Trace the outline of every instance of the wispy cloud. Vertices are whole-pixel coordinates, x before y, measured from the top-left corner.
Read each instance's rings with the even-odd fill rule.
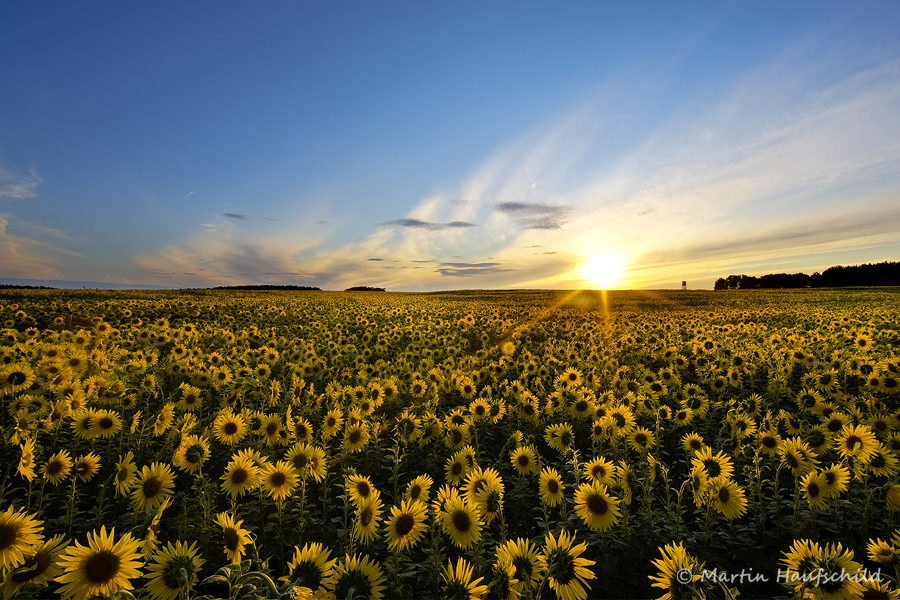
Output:
[[[37,196],[35,190],[43,181],[35,169],[29,169],[27,173],[22,173],[15,169],[6,166],[0,162],[0,198],[17,199],[25,199]]]
[[[468,228],[477,226],[476,224],[463,221],[453,221],[445,223],[437,223],[424,221],[413,218],[404,218],[383,223],[380,225],[397,225],[403,227],[425,229],[434,231],[438,230]]]
[[[231,219],[246,221],[247,220],[256,220],[271,221],[275,222],[279,221],[279,219],[264,217],[258,217],[250,215],[235,213],[226,212],[221,215]]]
[[[470,277],[487,275],[512,271],[512,269],[502,267],[500,263],[492,262],[484,263],[441,263],[438,267],[437,271],[441,276],[448,277]]]
[[[509,215],[514,219],[519,226],[525,229],[541,229],[545,230],[560,229],[574,208],[570,206],[546,204],[542,203],[514,202],[500,202],[494,206],[496,211]]]
[[[0,277],[9,278],[42,279],[62,279],[63,268],[69,264],[73,259],[83,258],[79,253],[28,237],[11,233],[9,227],[10,223],[17,221],[8,215],[0,212],[0,256],[4,257],[0,264]]]

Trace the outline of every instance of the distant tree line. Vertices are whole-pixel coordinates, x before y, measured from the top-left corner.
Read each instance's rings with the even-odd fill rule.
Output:
[[[743,275],[733,275],[717,279],[714,285],[714,290],[741,289],[756,289],[841,287],[856,286],[900,286],[900,262],[882,262],[882,263],[847,266],[833,266],[821,273],[817,272],[811,275],[802,273],[790,274],[785,273],[764,275],[759,277]]]
[[[0,289],[42,289],[53,290],[58,288],[43,286],[19,285],[4,284],[0,284]]]
[[[291,285],[243,285],[239,286],[219,286],[211,289],[224,290],[234,290],[257,291],[273,290],[280,291],[321,291],[320,287],[314,287]]]
[[[345,291],[367,291],[384,292],[387,290],[384,288],[364,286],[355,286],[346,289]]]

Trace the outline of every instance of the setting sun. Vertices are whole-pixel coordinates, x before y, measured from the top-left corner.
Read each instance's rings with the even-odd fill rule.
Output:
[[[620,282],[622,267],[622,261],[618,256],[612,255],[596,255],[583,265],[582,270],[583,276],[591,283],[601,288],[605,288],[616,287]]]

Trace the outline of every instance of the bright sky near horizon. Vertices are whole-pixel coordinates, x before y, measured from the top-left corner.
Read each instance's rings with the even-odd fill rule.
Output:
[[[4,2],[0,16],[0,280],[190,287],[262,283],[308,285],[331,289],[368,285],[408,291],[477,288],[681,287],[710,288],[717,277],[741,273],[813,272],[831,266],[900,259],[900,2],[868,0],[857,2],[259,2]]]

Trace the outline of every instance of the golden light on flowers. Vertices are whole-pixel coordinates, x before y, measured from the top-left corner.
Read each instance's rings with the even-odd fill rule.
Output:
[[[564,501],[564,485],[559,473],[555,468],[547,467],[541,471],[538,488],[541,501],[548,506],[555,506]]]
[[[483,523],[477,507],[460,497],[454,497],[447,500],[444,505],[441,516],[441,524],[444,532],[450,537],[453,544],[462,549],[469,548],[480,540],[482,536],[481,532]]]
[[[75,541],[74,546],[69,546],[59,560],[59,564],[65,572],[55,580],[63,585],[59,590],[64,598],[88,598],[99,595],[115,595],[121,590],[133,590],[131,580],[139,577],[143,560],[138,552],[139,542],[128,533],[124,534],[116,542],[114,528],[108,534],[104,525],[99,530],[88,533],[86,546]]]
[[[597,254],[583,263],[580,269],[582,278],[586,279],[590,285],[603,289],[615,288],[620,282],[624,265],[623,261],[618,255],[612,254]]]
[[[136,511],[151,512],[173,493],[174,485],[174,476],[168,464],[154,463],[150,466],[144,466],[138,476],[134,487],[131,493],[131,503]]]
[[[465,558],[458,558],[455,565],[451,561],[446,564],[440,573],[443,580],[443,598],[456,598],[469,600],[482,598],[488,592],[488,586],[480,584],[484,578],[480,577],[473,580],[474,567]]]
[[[153,556],[152,562],[147,566],[148,578],[147,591],[153,600],[175,600],[190,591],[197,583],[197,574],[206,561],[197,555],[196,541],[189,545],[182,541],[176,541],[174,546],[171,542]]]
[[[336,598],[348,598],[359,597],[371,600],[382,600],[386,580],[380,566],[367,555],[352,555],[346,554],[344,558],[336,564],[333,575],[329,584],[329,594]]]
[[[334,567],[337,561],[336,559],[330,559],[331,552],[319,542],[307,543],[301,548],[295,546],[293,555],[287,566],[288,574],[279,579],[310,589],[316,599],[321,597],[332,581]]]
[[[269,496],[278,501],[283,501],[290,496],[298,484],[299,477],[288,461],[278,461],[277,463],[265,465],[261,471],[260,476],[260,480],[264,489]]]
[[[226,513],[220,513],[217,517],[215,522],[221,529],[223,550],[227,558],[233,565],[241,562],[246,551],[246,546],[251,543],[250,532],[242,527],[243,520],[236,520],[233,516]]]
[[[697,573],[703,566],[685,550],[682,543],[677,544],[673,542],[660,549],[661,558],[652,561],[659,571],[656,576],[649,576],[650,580],[654,582],[652,586],[664,590],[665,594],[658,600],[677,600],[681,598],[689,597],[693,595],[691,587],[702,577],[702,573]]]
[[[10,507],[0,515],[0,568],[11,569],[21,565],[25,559],[24,553],[41,542],[43,537],[40,531],[42,522],[36,519],[34,515],[27,514],[24,510],[15,511]]]
[[[575,533],[559,532],[558,538],[551,533],[545,534],[543,550],[541,558],[543,568],[549,572],[548,581],[550,588],[555,591],[558,600],[582,600],[587,598],[587,592],[590,588],[588,581],[596,578],[595,574],[590,568],[595,562],[580,557],[588,549],[585,542],[575,545]]]
[[[427,517],[427,506],[424,502],[417,500],[403,500],[400,506],[391,506],[390,515],[385,524],[387,542],[389,550],[403,550],[415,546],[422,537],[425,530]]]
[[[67,544],[63,535],[57,535],[31,548],[21,566],[8,576],[5,588],[7,598],[14,598],[22,587],[26,585],[34,585],[45,586],[63,572],[58,562]]]
[[[575,494],[575,511],[588,527],[595,531],[606,531],[618,522],[621,517],[621,512],[619,508],[619,500],[610,495],[607,487],[595,481],[595,482],[581,484]]]

